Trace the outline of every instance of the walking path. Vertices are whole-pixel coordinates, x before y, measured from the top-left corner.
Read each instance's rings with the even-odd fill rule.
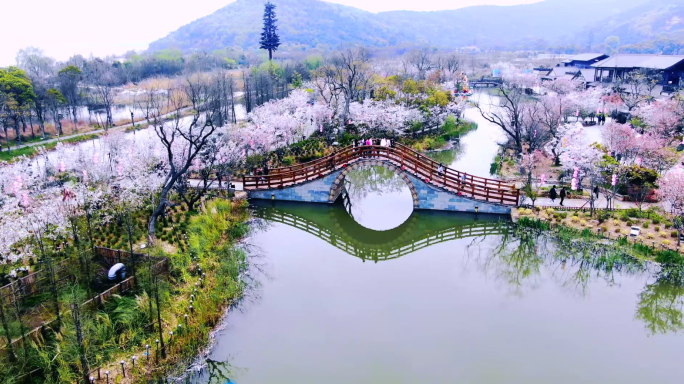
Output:
[[[100,129],[80,132],[69,135],[64,135],[53,138],[11,147],[11,150],[16,150],[29,147],[42,146],[51,143],[65,140],[86,135],[98,134],[106,132],[117,132],[133,126],[132,122],[106,129]],[[161,118],[165,120],[170,116],[176,113],[176,111],[165,114]],[[189,107],[181,109],[181,116],[186,111],[192,108]],[[146,121],[139,121],[135,124],[147,124]],[[6,145],[4,142],[3,145],[2,150],[6,150]],[[148,127],[143,127],[141,129],[145,129]]]
[[[590,210],[590,204],[588,199],[565,199],[563,206],[571,208],[578,208],[583,207]],[[538,198],[535,202],[535,206],[560,208],[560,199],[556,199],[553,203],[550,198],[544,197],[542,198]],[[624,209],[639,208],[634,202],[629,202],[614,200],[613,205],[615,209]],[[601,194],[597,200],[595,200],[595,208],[604,209],[607,205],[607,201],[604,195]],[[521,203],[531,205],[532,203],[530,199],[527,198]],[[641,209],[645,209],[653,205],[649,203],[644,203]]]

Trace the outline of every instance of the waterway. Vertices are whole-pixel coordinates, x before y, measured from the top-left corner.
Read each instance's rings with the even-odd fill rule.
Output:
[[[683,320],[684,291],[680,278],[675,282],[655,266],[599,260],[601,250],[571,242],[560,243],[541,234],[525,235],[507,217],[412,211],[411,195],[401,179],[381,167],[357,170],[348,177],[351,207],[277,202],[254,203],[252,208],[258,224],[248,241],[258,256],[251,274],[253,284],[238,309],[230,311],[209,355],[208,373],[195,382],[251,384],[378,383],[527,383],[680,383],[684,381],[681,359],[684,355]],[[479,123],[478,130],[469,134],[451,153],[435,154],[459,170],[486,177],[501,133],[470,108],[465,116]]]

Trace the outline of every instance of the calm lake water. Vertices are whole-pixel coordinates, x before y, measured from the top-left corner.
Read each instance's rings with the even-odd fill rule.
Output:
[[[450,383],[488,384],[493,383],[683,383],[684,339],[681,334],[684,290],[654,266],[598,260],[593,253],[610,252],[610,247],[596,249],[579,243],[560,243],[542,234],[521,233],[506,217],[413,211],[410,192],[399,178],[380,167],[357,170],[348,177],[351,207],[263,202],[254,204],[254,213],[260,223],[248,240],[260,255],[251,274],[256,284],[239,308],[230,312],[209,356],[209,373],[200,382],[249,384]],[[461,146],[441,155],[459,169],[486,177],[495,151],[498,131],[469,110],[465,115],[479,122],[479,129],[465,138]]]

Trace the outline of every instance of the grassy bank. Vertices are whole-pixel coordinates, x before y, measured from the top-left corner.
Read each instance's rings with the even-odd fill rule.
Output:
[[[25,348],[20,344],[13,347],[17,359],[12,361],[7,353],[0,354],[0,371],[6,383],[30,382],[41,383],[74,383],[83,381],[81,360],[87,361],[90,376],[98,383],[106,383],[106,371],[110,372],[109,379],[111,383],[141,383],[165,376],[194,358],[209,342],[209,334],[224,315],[226,308],[241,298],[244,287],[239,274],[247,268],[247,255],[236,244],[248,231],[247,221],[249,217],[246,200],[230,201],[221,198],[207,202],[201,213],[169,215],[170,221],[181,221],[184,240],[175,248],[171,242],[160,240],[157,247],[145,250],[150,256],[167,257],[169,266],[168,274],[153,273],[152,262],[139,261],[136,265],[136,283],[133,289],[120,296],[116,295],[94,307],[74,307],[71,303],[82,303],[93,295],[77,284],[70,283],[62,289],[59,301],[63,303],[61,328],[47,329],[36,340],[28,340]],[[111,235],[118,230],[114,226],[104,239],[123,245],[125,235]],[[126,377],[122,374],[120,361],[125,361]],[[146,345],[151,345],[149,359],[146,355]],[[167,231],[165,226],[158,230],[163,236]],[[84,343],[79,346],[79,333]],[[133,356],[138,357],[133,369]]]
[[[150,360],[143,359],[146,345],[156,346],[155,340],[159,339],[158,325],[138,347],[114,357],[109,364],[104,364],[102,370],[120,373],[120,360],[131,362],[131,356],[136,355],[142,358],[135,370],[131,370],[127,378],[117,375],[117,382],[145,383],[152,379],[165,376],[182,368],[198,354],[209,342],[209,334],[222,318],[227,308],[241,298],[244,288],[239,276],[247,268],[247,258],[245,252],[236,247],[236,242],[247,234],[248,228],[246,223],[248,216],[246,200],[233,201],[217,199],[206,204],[204,212],[191,218],[187,229],[188,241],[188,251],[171,254],[160,253],[168,257],[171,263],[171,269],[161,309],[163,336],[165,340],[166,359],[152,347]],[[150,284],[148,275],[146,282]],[[174,331],[173,336],[168,333]]]
[[[70,144],[93,140],[99,138],[99,134],[85,134],[82,135],[65,138],[57,142],[51,142],[44,145],[40,145],[29,147],[25,147],[17,149],[12,149],[11,152],[5,151],[0,152],[0,161],[12,161],[17,158],[25,156],[30,158],[40,154],[40,149],[53,150],[59,142]]]
[[[461,120],[456,120],[454,117],[450,116],[441,128],[433,133],[418,137],[419,138],[404,137],[399,140],[401,143],[406,145],[417,151],[426,151],[443,149],[448,145],[450,141],[459,139],[468,133],[477,129],[477,123]]]
[[[588,214],[581,212],[557,212],[552,209],[520,209],[513,214],[519,217],[518,224],[529,228],[553,231],[560,235],[572,238],[583,238],[598,242],[611,241],[615,248],[635,258],[642,260],[672,263],[673,259],[680,263],[684,264],[684,260],[677,245],[677,231],[672,230],[672,224],[657,213],[651,213],[652,219],[632,217],[638,215],[631,210],[616,212],[600,212],[597,218],[591,218]],[[640,235],[635,237],[630,237],[630,229],[632,225],[640,225],[642,231]],[[648,212],[641,212],[645,217]]]

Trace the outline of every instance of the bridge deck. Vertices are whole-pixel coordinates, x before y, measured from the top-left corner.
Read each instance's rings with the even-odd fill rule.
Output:
[[[328,156],[306,163],[270,170],[268,175],[243,175],[243,187],[245,191],[256,190],[264,190],[289,187],[311,181],[341,169],[357,161],[372,159],[389,161],[409,173],[430,184],[438,186],[458,195],[478,200],[505,205],[518,205],[520,193],[513,184],[508,184],[499,180],[479,177],[444,167],[442,173],[438,171],[439,163],[401,144],[396,144],[392,147],[380,146],[347,146]]]

